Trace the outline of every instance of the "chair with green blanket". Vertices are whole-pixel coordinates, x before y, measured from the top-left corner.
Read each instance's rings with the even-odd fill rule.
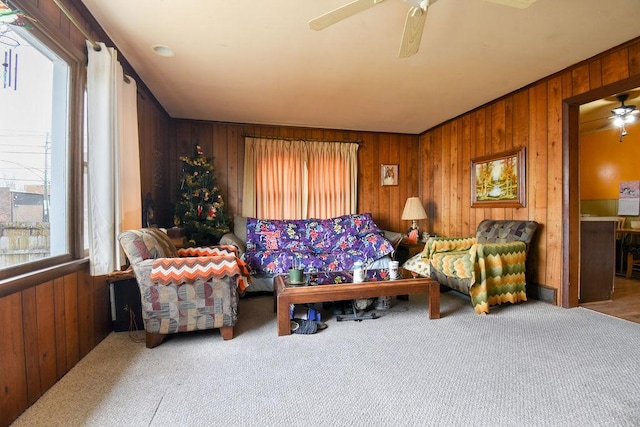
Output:
[[[489,307],[508,302],[513,303],[526,301],[526,267],[527,253],[538,224],[533,221],[505,220],[484,220],[478,225],[475,237],[457,238],[429,238],[423,251],[410,259],[402,266],[406,269],[433,278],[443,285],[470,296],[475,311],[479,314],[489,313]]]

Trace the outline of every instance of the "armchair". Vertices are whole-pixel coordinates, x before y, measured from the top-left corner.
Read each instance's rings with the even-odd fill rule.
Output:
[[[140,290],[143,322],[146,333],[146,347],[152,348],[160,344],[168,334],[198,330],[219,328],[224,340],[233,339],[233,328],[236,324],[239,297],[248,285],[250,280],[248,271],[244,263],[236,257],[235,248],[224,246],[205,248],[190,248],[177,250],[167,235],[157,228],[142,228],[122,232],[118,237],[120,243],[132,267]]]
[[[406,262],[403,267],[418,274],[431,277],[441,284],[470,296],[475,311],[479,314],[489,313],[489,307],[507,302],[515,303],[527,300],[526,293],[526,262],[528,249],[538,224],[532,221],[500,220],[502,221],[484,220],[478,225],[475,237],[457,238],[429,238],[423,251]]]

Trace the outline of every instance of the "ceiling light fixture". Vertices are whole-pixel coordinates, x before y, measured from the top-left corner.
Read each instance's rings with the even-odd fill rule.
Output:
[[[636,105],[625,105],[625,102],[628,98],[629,94],[621,94],[616,97],[621,104],[621,105],[611,110],[614,125],[618,127],[620,131],[620,137],[619,141],[622,142],[622,138],[628,134],[625,125],[629,124],[635,121],[635,117],[633,115],[636,110]]]
[[[165,45],[159,44],[157,44],[152,46],[152,48],[153,52],[160,56],[167,57],[171,57],[175,56],[175,54],[173,50],[169,47]]]

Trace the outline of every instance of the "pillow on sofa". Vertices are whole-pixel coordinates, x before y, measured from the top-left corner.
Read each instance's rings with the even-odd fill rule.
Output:
[[[247,222],[247,218],[242,216],[233,216],[233,234],[238,237],[246,243],[246,236],[247,228],[246,224]]]

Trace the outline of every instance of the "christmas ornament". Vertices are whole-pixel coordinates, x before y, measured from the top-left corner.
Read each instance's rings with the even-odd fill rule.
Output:
[[[207,220],[211,220],[214,218],[216,211],[214,207],[212,206],[210,206],[208,210],[206,218]]]

